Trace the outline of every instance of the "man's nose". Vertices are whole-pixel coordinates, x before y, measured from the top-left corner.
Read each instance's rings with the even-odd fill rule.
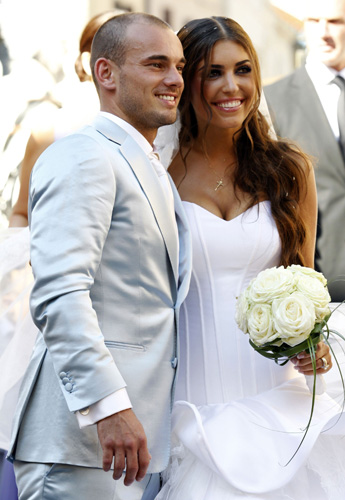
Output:
[[[320,37],[324,37],[329,36],[329,22],[325,19],[320,19],[318,24],[319,32]]]
[[[168,72],[166,76],[165,81],[167,85],[173,85],[177,87],[180,87],[184,85],[184,83],[181,72],[175,67],[171,67]]]

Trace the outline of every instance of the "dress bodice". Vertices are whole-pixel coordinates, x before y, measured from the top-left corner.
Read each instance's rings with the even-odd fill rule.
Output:
[[[296,374],[290,362],[286,367],[282,367],[256,353],[249,344],[248,336],[243,334],[238,328],[235,321],[235,310],[236,298],[255,276],[263,269],[279,265],[281,248],[278,231],[271,213],[270,201],[263,201],[228,222],[216,216],[198,205],[188,202],[183,202],[192,233],[193,253],[193,270],[190,290],[181,312],[180,331],[180,351],[179,372],[176,389],[176,400],[186,400],[197,405],[227,402],[239,398],[250,396],[271,388]]]

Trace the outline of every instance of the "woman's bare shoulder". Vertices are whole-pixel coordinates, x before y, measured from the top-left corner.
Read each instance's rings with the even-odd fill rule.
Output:
[[[178,151],[178,152],[173,159],[168,169],[168,171],[174,181],[175,185],[179,185],[185,176],[186,174],[186,166],[181,154],[181,151]]]

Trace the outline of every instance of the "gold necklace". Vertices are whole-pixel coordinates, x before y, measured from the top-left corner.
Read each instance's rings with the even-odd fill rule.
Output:
[[[204,155],[204,158],[208,167],[214,174],[217,179],[216,187],[215,187],[214,191],[216,191],[220,188],[226,187],[228,185],[228,181],[227,183],[224,183],[224,180],[223,180],[226,173],[230,166],[231,165],[227,165],[221,177],[219,177],[219,175],[216,171],[211,165],[206,155]],[[222,160],[225,161],[225,160],[226,159]]]

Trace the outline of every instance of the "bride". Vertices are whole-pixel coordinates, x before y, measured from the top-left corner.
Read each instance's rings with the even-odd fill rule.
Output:
[[[270,136],[268,123],[258,109],[261,90],[260,73],[257,55],[248,36],[237,23],[228,18],[214,17],[190,21],[179,32],[187,63],[183,73],[185,88],[180,105],[181,129],[179,135],[180,148],[169,169],[183,202],[190,224],[193,240],[193,271],[190,291],[181,313],[180,357],[173,415],[172,457],[165,475],[165,483],[156,500],[194,500],[261,499],[326,500],[342,498],[345,486],[345,442],[338,439],[344,432],[344,419],[336,420],[340,412],[341,390],[337,402],[325,392],[317,396],[312,424],[300,449],[290,462],[301,441],[311,411],[311,395],[304,376],[312,373],[311,358],[305,353],[282,367],[256,353],[235,323],[235,299],[260,270],[274,266],[296,264],[313,267],[316,227],[317,203],[313,169],[308,158],[295,146]],[[320,342],[316,354],[317,375],[327,373],[333,364],[328,346]]]

